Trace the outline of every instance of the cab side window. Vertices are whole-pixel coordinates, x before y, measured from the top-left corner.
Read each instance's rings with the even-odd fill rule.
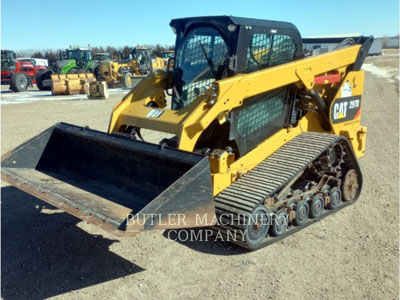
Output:
[[[246,72],[251,72],[260,70],[293,61],[296,53],[296,45],[293,39],[289,35],[284,35],[260,33],[257,33],[252,35],[250,43],[247,50]]]

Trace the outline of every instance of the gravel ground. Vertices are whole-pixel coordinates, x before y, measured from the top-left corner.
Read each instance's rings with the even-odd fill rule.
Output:
[[[398,264],[399,240],[399,188],[398,184],[399,146],[398,83],[367,72],[363,102],[363,124],[368,127],[366,156],[359,161],[364,175],[364,189],[357,203],[277,243],[255,252],[248,252],[228,243],[216,242],[179,243],[168,239],[162,231],[149,231],[132,238],[118,238],[77,219],[7,184],[2,183],[2,247],[1,268],[2,299],[123,299],[198,299],[202,298],[223,299],[398,299],[399,285]],[[5,152],[57,122],[62,121],[106,131],[112,106],[120,99],[121,95],[115,94],[107,101],[72,100],[68,101],[42,101],[2,106],[2,139],[1,152]],[[380,62],[398,72],[397,55],[367,58],[367,63],[379,66]],[[145,132],[144,137],[155,141],[161,136]]]

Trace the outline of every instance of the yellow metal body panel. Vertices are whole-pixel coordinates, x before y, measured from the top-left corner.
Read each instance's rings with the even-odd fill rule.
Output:
[[[174,55],[174,51],[172,50],[166,50],[161,52],[160,53],[162,59],[163,59],[164,63],[164,68],[167,68],[169,58],[163,58],[165,55],[162,54],[166,54],[169,57],[173,57]],[[169,68],[172,69],[173,67],[173,60],[170,64]]]
[[[330,106],[330,115],[341,115],[344,119],[348,114],[352,106],[357,113],[350,119],[339,123],[334,124],[332,118],[330,119],[332,127],[332,133],[346,137],[350,142],[357,157],[359,158],[363,156],[365,152],[365,148],[367,128],[362,126],[361,125],[361,111],[364,77],[364,71],[360,71],[356,72],[349,72],[337,92]],[[343,99],[345,97],[355,98],[342,103],[337,99]],[[342,95],[346,90],[347,95]]]
[[[164,59],[163,59],[159,57],[154,57],[156,58],[152,59],[152,69],[155,70],[162,70],[166,68],[166,65]]]
[[[330,106],[341,96],[340,91],[342,87],[338,84],[332,84],[320,86],[314,86],[314,76],[333,71],[338,72],[343,79],[346,75],[344,82],[356,83],[353,89],[353,95],[362,95],[363,83],[363,71],[346,73],[346,67],[355,62],[361,46],[356,45],[350,47],[317,56],[307,58],[248,74],[241,74],[225,79],[214,82],[204,93],[200,95],[187,107],[181,110],[167,110],[164,90],[166,86],[166,73],[161,71],[156,74],[151,74],[140,83],[114,107],[110,122],[109,133],[121,131],[127,126],[135,126],[174,134],[179,137],[179,149],[186,151],[193,151],[200,135],[214,120],[218,120],[221,125],[225,120],[225,116],[235,108],[241,106],[247,98],[281,87],[292,84],[309,89],[315,88],[325,102]],[[231,156],[222,155],[218,158],[210,157],[210,164],[212,173],[214,196],[223,190],[243,174],[247,172],[264,160],[283,145],[302,132],[311,131],[323,132],[321,125],[321,115],[317,112],[309,111],[298,123],[297,127],[283,128],[262,142],[254,149],[236,160]],[[349,138],[358,157],[362,155],[365,147],[365,136],[366,128],[360,126],[359,118],[351,122],[337,123],[331,123],[333,129],[329,133],[344,135]],[[158,104],[159,108],[145,107],[151,100]]]

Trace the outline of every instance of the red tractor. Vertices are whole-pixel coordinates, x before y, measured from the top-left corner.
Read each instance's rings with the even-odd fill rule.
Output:
[[[26,91],[28,87],[32,87],[36,82],[36,75],[41,72],[47,69],[43,66],[39,66],[28,61],[20,62],[16,61],[16,55],[14,51],[8,50],[1,50],[1,85],[10,85],[10,89],[15,92],[19,92]]]

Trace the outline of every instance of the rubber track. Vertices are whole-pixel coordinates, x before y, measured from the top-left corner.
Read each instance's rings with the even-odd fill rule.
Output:
[[[215,197],[215,202],[216,214],[218,218],[222,215],[228,215],[241,220],[251,213],[257,206],[264,203],[266,198],[273,195],[289,182],[300,172],[307,168],[307,166],[315,160],[333,144],[342,141],[347,145],[345,151],[348,155],[352,155],[351,162],[358,173],[360,177],[360,190],[362,181],[361,174],[358,164],[351,147],[347,140],[343,137],[330,134],[313,132],[305,132],[297,136],[283,146],[262,162]],[[262,243],[257,249],[267,246],[288,236],[355,202],[358,197],[351,201],[342,202],[341,206],[333,210],[329,210],[325,209],[323,215],[317,219],[309,219],[306,223],[301,226],[290,225],[285,233],[278,237],[273,237],[268,235]],[[243,225],[230,223],[229,225],[217,225],[213,227],[213,230],[220,233],[225,239],[227,236],[227,230],[235,230],[235,232],[239,232],[244,229]],[[241,241],[240,235],[236,241],[231,239],[229,241],[251,250],[245,242]],[[222,219],[226,221],[231,221],[223,217]]]

